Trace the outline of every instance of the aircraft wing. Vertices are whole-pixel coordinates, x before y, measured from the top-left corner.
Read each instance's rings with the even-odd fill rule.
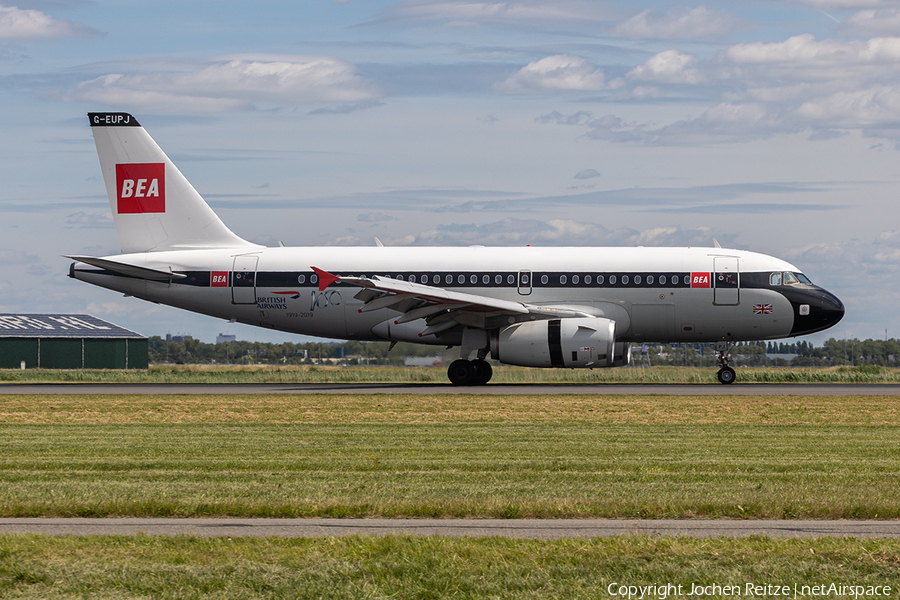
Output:
[[[457,325],[487,329],[490,318],[531,315],[544,319],[591,316],[574,310],[540,306],[481,295],[453,291],[434,286],[391,279],[375,275],[371,277],[339,276],[315,267],[310,267],[318,275],[320,292],[335,282],[355,285],[365,288],[354,296],[365,303],[358,311],[362,313],[387,308],[405,313],[394,321],[399,324],[425,318],[428,326],[420,335],[427,335],[448,329]]]

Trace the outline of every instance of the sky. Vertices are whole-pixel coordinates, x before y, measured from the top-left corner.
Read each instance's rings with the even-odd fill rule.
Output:
[[[0,313],[86,312],[147,335],[187,334],[211,343],[218,332],[258,341],[302,341],[308,338],[253,328],[138,300],[67,278],[68,254],[105,256],[120,253],[86,112],[119,111],[133,113],[229,227],[243,238],[266,245],[374,246],[376,236],[386,245],[713,246],[751,250],[784,258],[846,303],[847,315],[835,328],[807,339],[900,337],[900,0],[752,0],[704,3],[558,0],[483,2],[456,0],[211,2],[53,0],[7,4],[0,2]]]

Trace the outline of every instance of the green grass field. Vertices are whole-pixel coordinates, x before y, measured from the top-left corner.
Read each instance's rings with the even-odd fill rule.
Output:
[[[402,516],[563,517],[900,518],[900,409],[895,397],[629,396],[323,395],[150,395],[0,396],[0,516]],[[226,538],[94,537],[88,538],[0,535],[0,597],[31,598],[484,598],[608,598],[608,584],[739,585],[752,584],[893,586],[891,597],[900,596],[900,540],[656,539],[645,537],[551,541],[392,536],[293,540]]]
[[[454,598],[575,599],[624,598],[608,594],[609,585],[681,585],[685,598],[694,585],[739,585],[742,598],[759,597],[745,594],[747,584],[801,586],[837,584],[867,587],[893,586],[889,595],[868,598],[897,597],[900,578],[900,544],[897,540],[856,541],[847,539],[779,540],[760,538],[695,540],[636,537],[544,541],[489,538],[475,539],[397,536],[297,539],[118,537],[54,538],[37,536],[0,536],[0,598],[190,598],[431,599]],[[735,595],[714,594],[700,597],[730,597]],[[846,593],[828,598],[853,598]],[[665,600],[658,594],[644,597]]]
[[[900,415],[895,397],[761,397],[637,396],[317,395],[21,396],[0,397],[0,516],[286,516],[573,517],[900,518]]]

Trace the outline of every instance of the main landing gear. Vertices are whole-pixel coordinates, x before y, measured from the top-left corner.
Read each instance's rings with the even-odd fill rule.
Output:
[[[492,378],[492,367],[486,360],[482,359],[471,360],[459,359],[451,363],[448,369],[448,377],[453,385],[484,385]]]
[[[717,364],[720,368],[717,374],[717,378],[721,384],[729,384],[733,383],[736,377],[736,371],[728,365],[731,358],[730,352],[731,344],[725,341],[716,342]]]

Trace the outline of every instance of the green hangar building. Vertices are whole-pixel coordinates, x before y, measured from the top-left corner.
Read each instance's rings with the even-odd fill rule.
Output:
[[[147,337],[89,315],[81,314],[0,314],[0,368],[11,369],[30,368],[65,369],[148,369],[148,341]]]

